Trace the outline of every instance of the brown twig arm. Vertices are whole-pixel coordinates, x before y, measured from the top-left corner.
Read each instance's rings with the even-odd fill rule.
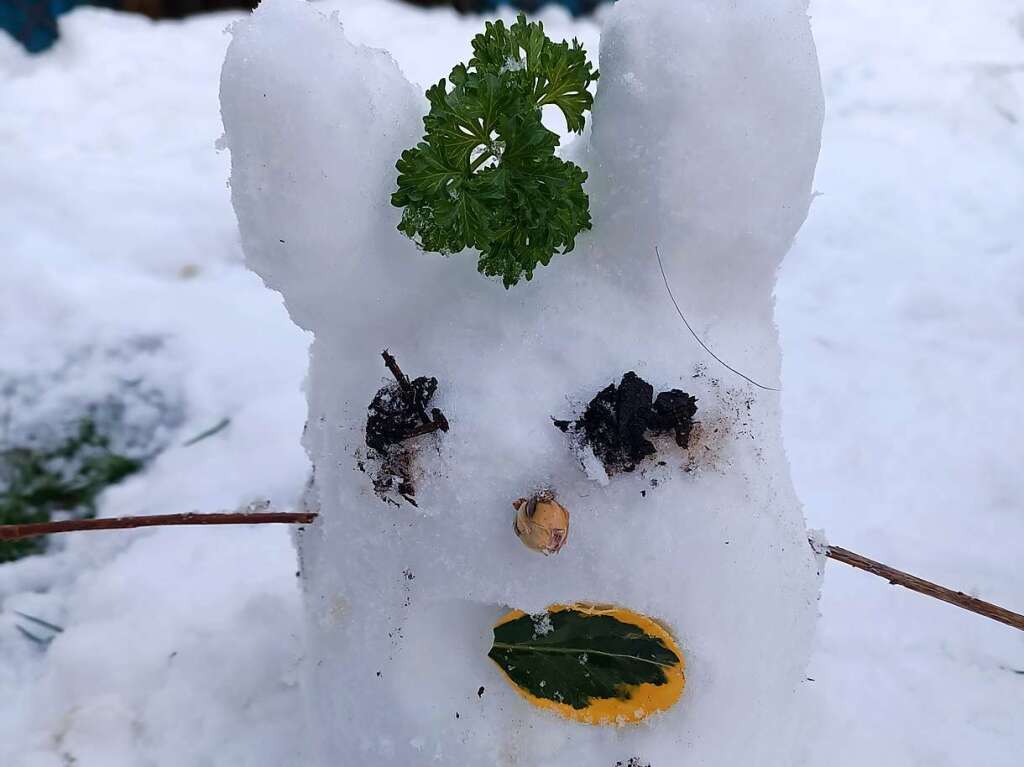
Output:
[[[288,524],[308,524],[313,522],[317,515],[310,512],[233,512],[208,514],[192,513],[94,519],[82,519],[28,524],[0,525],[0,542],[57,533],[87,531],[125,529],[158,526],[191,525]]]
[[[893,585],[897,585],[948,603],[1018,629],[1024,631],[1024,616],[1006,609],[963,593],[943,587],[875,561],[840,547],[830,545],[824,550],[827,557],[886,579]]]
[[[74,520],[26,524],[0,525],[0,542],[58,533],[104,530],[129,529],[155,526],[271,524],[311,524],[318,516],[312,512],[270,512],[246,511],[208,514],[194,513]],[[890,583],[948,603],[1020,630],[1024,631],[1024,616],[983,600],[943,587],[837,546],[828,545],[822,549],[827,557],[886,579]]]

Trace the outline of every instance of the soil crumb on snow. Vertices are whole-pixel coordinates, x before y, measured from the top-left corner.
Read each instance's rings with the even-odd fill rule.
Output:
[[[576,435],[583,446],[589,446],[603,465],[607,474],[633,471],[642,460],[658,452],[655,446],[646,436],[672,434],[678,447],[687,449],[697,410],[696,398],[678,389],[663,391],[654,398],[654,387],[631,370],[625,374],[618,385],[612,383],[593,398],[580,418],[575,421],[553,419],[556,426],[564,432]]]
[[[376,459],[378,466],[373,476],[374,491],[383,499],[397,502],[390,496],[393,490],[411,504],[416,505],[414,498],[416,491],[413,471],[415,448],[406,442],[416,437],[437,431],[448,431],[448,421],[438,408],[433,408],[428,416],[426,408],[437,390],[438,382],[434,377],[421,376],[411,380],[402,372],[394,358],[386,350],[382,356],[396,380],[378,390],[367,409],[365,440],[371,459]]]

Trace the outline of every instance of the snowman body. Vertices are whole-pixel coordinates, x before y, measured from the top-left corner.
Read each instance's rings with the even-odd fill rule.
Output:
[[[315,470],[306,501],[321,516],[298,536],[308,631],[304,679],[313,744],[320,764],[569,766],[795,764],[805,665],[813,636],[820,578],[781,444],[778,395],[725,370],[690,337],[667,293],[655,248],[676,299],[703,340],[731,365],[767,386],[777,386],[781,358],[771,312],[775,271],[807,212],[823,114],[817,65],[803,2],[755,2],[722,10],[720,3],[623,0],[606,16],[592,129],[562,152],[588,170],[594,228],[576,248],[510,291],[477,275],[471,253],[444,258],[420,252],[395,229],[400,213],[389,205],[396,158],[419,138],[425,102],[387,53],[350,44],[341,23],[296,0],[267,0],[252,18],[236,26],[222,81],[222,106],[232,161],[232,192],[248,262],[272,288],[282,291],[293,320],[313,333],[308,383],[309,413],[305,442]],[[523,701],[488,656],[494,623],[511,608],[535,612],[575,601],[617,605],[649,615],[671,630],[686,657],[686,691],[677,706],[636,726],[606,727],[573,723]],[[552,420],[578,418],[594,395],[632,370],[660,391],[678,388],[698,398],[697,423],[687,448],[658,436],[657,453],[631,470],[610,473]],[[415,438],[411,466],[416,503],[383,501],[375,488],[366,443],[367,405],[392,378],[380,358],[388,348],[409,376],[434,376],[439,383],[431,404],[444,412],[451,429]],[[571,513],[569,540],[558,554],[545,558],[522,545],[513,531],[513,500],[550,489]]]

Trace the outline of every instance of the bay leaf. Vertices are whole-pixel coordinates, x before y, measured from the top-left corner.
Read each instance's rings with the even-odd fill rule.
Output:
[[[668,709],[678,701],[685,687],[684,657],[673,637],[663,626],[648,616],[621,607],[577,603],[570,605],[553,605],[535,616],[516,610],[507,614],[494,626],[494,642],[489,654],[515,688],[528,702],[576,721],[591,724],[621,725],[638,722],[655,713]]]

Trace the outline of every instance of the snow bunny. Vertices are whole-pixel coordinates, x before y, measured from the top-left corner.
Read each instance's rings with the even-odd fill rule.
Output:
[[[510,289],[478,275],[474,257],[425,254],[396,229],[402,212],[391,205],[397,157],[420,138],[427,103],[386,52],[351,44],[340,20],[298,0],[266,0],[250,19],[235,25],[222,77],[222,109],[231,162],[232,194],[248,263],[284,299],[294,321],[312,333],[305,442],[315,473],[305,502],[321,516],[297,536],[307,616],[304,680],[314,764],[577,767],[800,764],[798,729],[821,580],[781,443],[778,383],[781,362],[773,316],[774,275],[808,210],[823,113],[818,67],[804,0],[621,0],[604,17],[597,89],[588,130],[559,153],[586,170],[593,229],[580,235],[574,249]],[[541,635],[552,606],[583,604],[643,616],[685,660],[685,690],[676,704],[652,716],[573,720],[527,700],[489,655],[503,615],[536,615]],[[626,466],[587,440],[587,404],[641,383],[691,409],[674,434],[649,432],[647,449]],[[389,463],[368,442],[368,416],[393,417],[405,386],[425,419]],[[556,542],[525,546],[515,533],[530,527],[513,505],[568,516]],[[722,367],[688,335],[666,285],[705,344],[758,385]],[[403,371],[399,377],[381,362],[385,348]]]

